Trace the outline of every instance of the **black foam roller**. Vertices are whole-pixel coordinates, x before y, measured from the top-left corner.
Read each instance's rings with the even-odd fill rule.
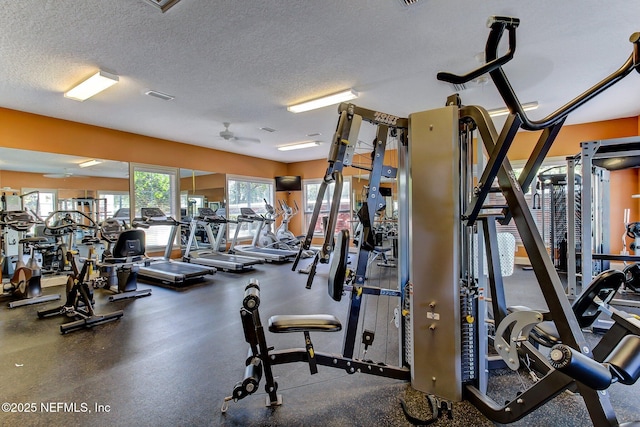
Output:
[[[615,371],[615,375],[621,383],[628,385],[634,384],[640,376],[640,336],[634,335],[626,335],[619,343],[605,360],[605,362],[611,365]]]
[[[251,287],[247,287],[244,294],[243,303],[243,307],[248,310],[252,311],[256,310],[259,306],[260,302],[260,293],[259,288]]]
[[[609,387],[612,381],[612,375],[608,368],[602,364],[563,344],[558,344],[551,349],[549,356],[552,367],[560,371],[591,388],[598,390],[603,390]]]

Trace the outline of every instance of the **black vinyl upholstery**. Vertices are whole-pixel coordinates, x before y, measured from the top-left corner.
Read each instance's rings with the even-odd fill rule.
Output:
[[[341,230],[337,236],[336,239],[329,272],[328,287],[328,294],[336,301],[340,301],[342,296],[344,284],[346,277],[348,259],[349,237],[349,230]]]
[[[104,260],[105,262],[114,264],[135,261],[141,259],[145,254],[145,234],[143,230],[137,229],[123,230],[118,237],[113,250],[113,256]]]

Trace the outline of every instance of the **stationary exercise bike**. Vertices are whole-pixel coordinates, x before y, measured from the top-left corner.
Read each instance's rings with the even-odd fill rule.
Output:
[[[26,233],[36,222],[36,218],[27,211],[4,211],[1,216],[0,224],[4,227],[8,227],[18,232],[22,236],[18,242],[18,253],[14,272],[10,280],[3,284],[2,297],[14,299],[8,303],[8,308],[13,308],[56,300],[60,299],[60,295],[41,295],[41,269],[34,257],[34,252],[36,245],[46,239],[38,237],[23,237]],[[30,257],[26,265],[24,262],[24,249],[25,245],[29,245],[30,251]],[[12,262],[3,256],[0,261],[0,279],[2,267],[4,262]]]
[[[84,328],[89,328],[96,325],[119,319],[124,314],[122,310],[100,315],[95,313],[93,305],[93,284],[90,279],[90,273],[96,266],[96,260],[92,258],[93,253],[89,250],[89,257],[83,260],[82,268],[79,272],[76,262],[76,257],[72,251],[67,251],[67,259],[73,272],[67,277],[66,292],[66,303],[61,306],[37,312],[39,318],[61,315],[76,319],[60,326],[60,332],[64,334]],[[97,226],[91,218],[78,211],[58,211],[63,217],[47,225],[47,229],[53,234],[75,233],[79,229],[97,230]],[[89,246],[100,242],[96,236],[88,235],[82,238],[82,243]],[[51,215],[48,220],[52,219]]]

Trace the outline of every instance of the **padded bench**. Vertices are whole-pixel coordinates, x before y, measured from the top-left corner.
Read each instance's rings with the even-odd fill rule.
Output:
[[[317,315],[275,315],[269,318],[269,331],[276,333],[280,333],[313,331],[316,332],[333,332],[340,331],[342,327],[340,322],[334,315],[319,314]]]
[[[339,320],[333,315],[320,314],[314,315],[275,315],[269,318],[268,324],[268,328],[270,332],[278,333],[303,332],[305,340],[305,345],[308,362],[311,374],[315,374],[318,372],[314,349],[310,337],[310,332],[334,332],[341,331],[342,326]]]

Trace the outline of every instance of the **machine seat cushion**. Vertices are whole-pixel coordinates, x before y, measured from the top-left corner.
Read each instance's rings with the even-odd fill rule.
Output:
[[[347,266],[349,258],[349,231],[343,228],[336,237],[334,250],[331,257],[331,262],[328,283],[328,293],[336,302],[341,300],[347,273]]]
[[[334,315],[318,314],[316,315],[275,315],[269,318],[269,331],[276,333],[301,332],[307,331],[322,332],[335,332],[341,330],[341,323]]]

